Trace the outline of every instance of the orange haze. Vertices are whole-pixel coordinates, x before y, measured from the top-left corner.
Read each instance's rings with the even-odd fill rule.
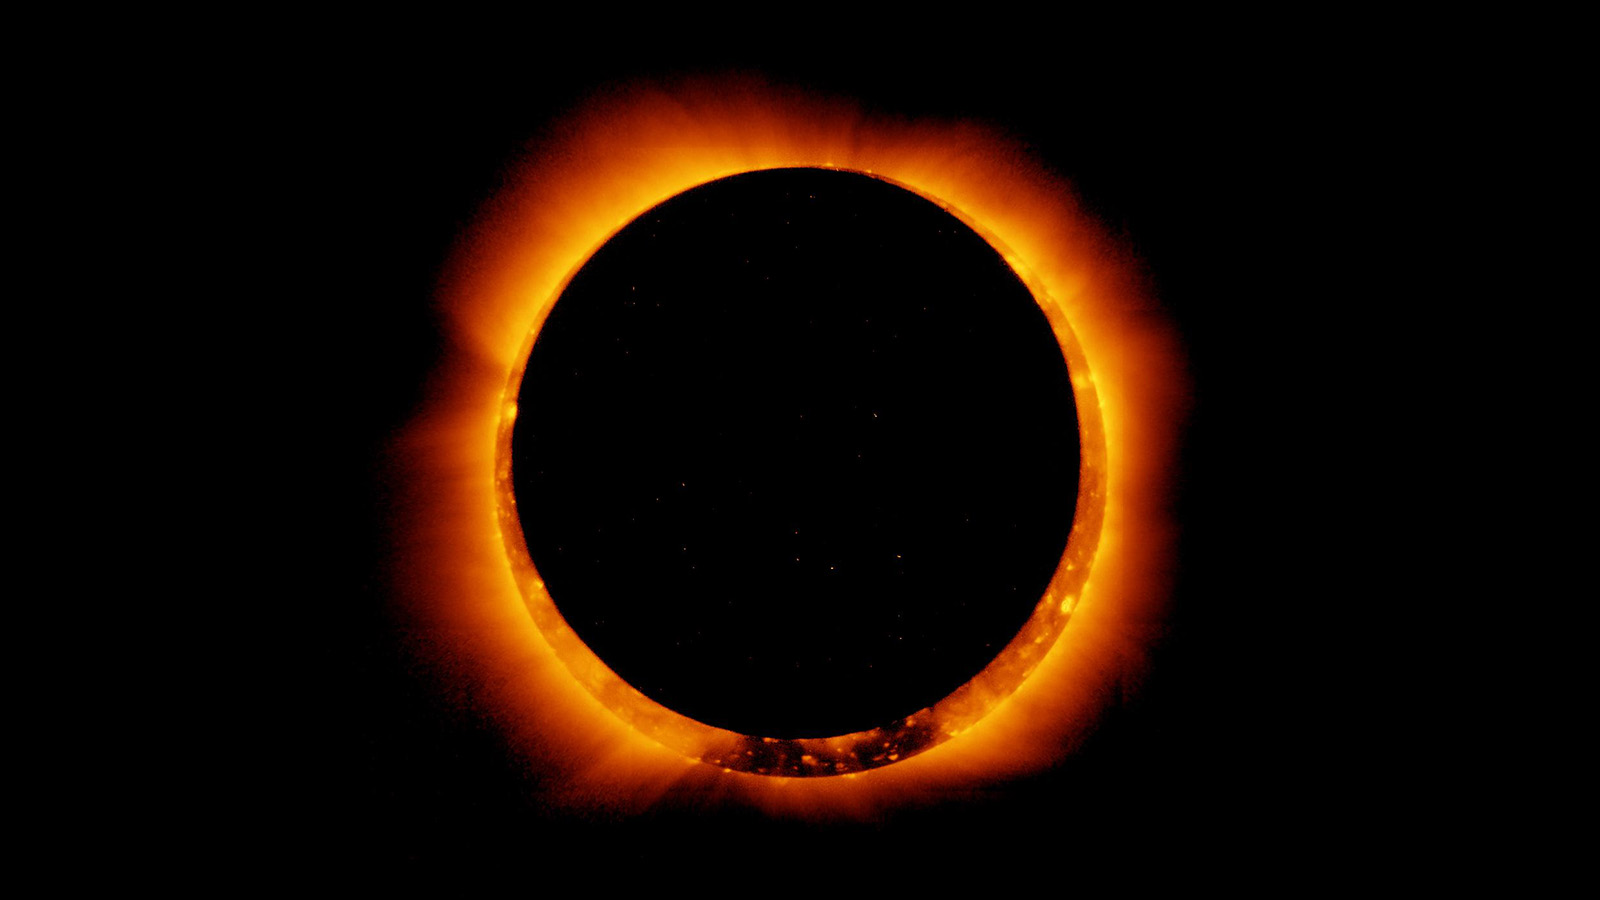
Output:
[[[754,805],[770,813],[820,819],[874,815],[891,806],[931,802],[1055,765],[1092,729],[1101,710],[1138,677],[1167,604],[1174,539],[1170,510],[1178,405],[1186,380],[1175,332],[1146,293],[1132,258],[1078,209],[1070,188],[1002,134],[975,124],[882,119],[845,102],[743,80],[642,87],[607,95],[558,123],[511,166],[504,185],[461,240],[438,292],[451,331],[423,406],[393,446],[395,586],[406,626],[425,636],[418,649],[427,670],[497,727],[548,803],[595,813],[626,814],[660,802],[693,806]],[[1065,555],[1033,618],[990,667],[937,706],[875,731],[763,748],[774,743],[711,728],[652,703],[605,668],[560,619],[526,553],[510,488],[508,444],[518,385],[534,336],[571,276],[614,234],[647,209],[706,181],[754,170],[795,166],[830,167],[874,175],[933,200],[971,226],[1010,261],[1051,321],[1074,379],[1084,448],[1079,514]]]

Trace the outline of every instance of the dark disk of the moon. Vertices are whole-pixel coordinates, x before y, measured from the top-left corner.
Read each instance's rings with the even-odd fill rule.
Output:
[[[1077,417],[1067,367],[1049,325],[1026,287],[993,248],[956,218],[920,196],[870,176],[820,169],[784,169],[727,177],[676,196],[624,227],[581,268],[552,309],[528,360],[513,437],[514,492],[529,552],[561,614],[602,661],[647,697],[701,722],[746,734],[777,737],[824,737],[882,726],[941,700],[987,665],[1028,620],[1065,549],[1075,510],[1079,457]]]

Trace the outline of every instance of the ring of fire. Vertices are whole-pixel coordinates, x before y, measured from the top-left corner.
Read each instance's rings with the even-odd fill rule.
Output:
[[[461,242],[439,292],[453,329],[427,400],[393,453],[404,511],[395,534],[398,590],[409,622],[433,635],[417,651],[433,671],[495,717],[532,766],[559,773],[573,804],[628,804],[691,785],[767,806],[883,804],[910,786],[952,786],[1049,765],[1086,735],[1110,689],[1137,676],[1165,603],[1171,554],[1167,472],[1184,377],[1170,328],[1144,297],[1134,263],[1076,208],[1069,189],[1003,136],[971,125],[873,120],[847,104],[744,81],[622,92],[589,106],[519,161],[505,187]],[[528,555],[511,490],[509,443],[523,367],[549,308],[584,262],[626,223],[673,195],[724,176],[785,166],[842,169],[876,177],[936,202],[1000,251],[1044,310],[1068,365],[1079,410],[1082,452],[1079,506],[1067,548],[1043,597],[1019,634],[978,676],[932,707],[870,731],[817,739],[772,739],[715,729],[657,705],[610,672],[560,617]],[[790,782],[803,774],[847,776]]]
[[[1036,302],[1044,308],[1070,372],[1077,403],[1081,451],[1076,512],[1067,544],[1046,589],[1022,628],[982,671],[936,704],[870,730],[816,738],[786,738],[741,734],[697,721],[654,701],[618,676],[584,643],[561,614],[531,558],[521,524],[512,476],[512,444],[517,405],[530,399],[517,397],[538,329],[531,330],[505,391],[496,466],[500,525],[512,570],[532,617],[560,659],[602,703],[631,726],[676,751],[709,764],[762,775],[811,776],[854,773],[907,759],[969,728],[1028,677],[1066,625],[1091,568],[1103,518],[1105,494],[1105,441],[1093,385],[1082,351],[1064,316],[1037,284],[1027,284]],[[881,174],[860,172],[910,191],[916,191]],[[961,213],[935,197],[925,197],[960,219]],[[1015,268],[1015,256],[984,236]]]

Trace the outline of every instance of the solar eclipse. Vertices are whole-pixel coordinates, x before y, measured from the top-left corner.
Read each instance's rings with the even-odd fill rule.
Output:
[[[579,798],[714,786],[732,802],[808,806],[881,802],[899,786],[992,778],[1059,760],[1094,714],[1096,684],[1138,654],[1126,652],[1163,600],[1156,564],[1166,552],[1159,471],[1171,445],[1143,379],[1172,375],[1169,339],[1137,309],[1137,279],[1073,205],[1068,190],[999,137],[961,125],[872,122],[844,104],[756,89],[671,96],[644,92],[587,109],[562,136],[529,156],[463,243],[441,296],[457,324],[428,405],[400,445],[413,489],[411,526],[402,530],[411,610],[449,636],[432,649],[437,666],[470,683],[528,759]],[[807,180],[903,198],[964,241],[965,250],[889,265],[834,308],[816,286],[745,307],[778,318],[746,323],[745,333],[767,335],[721,358],[686,343],[705,323],[648,321],[654,306],[628,307],[619,281],[595,290],[633,323],[586,329],[563,322],[608,252],[652,211],[733,183],[782,180],[794,200]],[[873,367],[892,339],[872,327],[911,328],[916,310],[862,309],[895,300],[894,279],[927,281],[901,297],[929,296],[957,281],[932,265],[971,252],[992,264],[995,286],[977,306],[937,301],[946,331],[899,364]],[[561,333],[626,340],[628,328],[640,337],[610,360],[612,384],[577,390],[554,348]],[[745,624],[662,671],[628,663],[627,642],[653,636],[679,644],[695,627],[742,618]],[[759,396],[766,421],[729,424],[720,458],[689,440],[641,465],[623,453],[716,434],[716,411],[748,410]],[[950,337],[965,330],[1033,339],[982,355],[1009,365],[962,368]],[[675,386],[620,361],[661,347],[694,357]],[[944,391],[871,394],[862,386],[910,370],[948,379]],[[940,426],[977,436],[966,447],[1003,453],[969,464],[913,451],[948,450]],[[619,473],[612,482],[539,476],[540,462],[564,459]],[[796,624],[747,660],[744,675],[731,649],[781,618]],[[837,366],[805,369],[808,342],[794,340],[818,318]],[[1005,506],[1040,518],[1020,540],[990,498],[1033,493]],[[810,484],[751,447],[777,448],[784,460],[821,458]],[[828,433],[859,438],[839,443],[807,436],[799,417],[806,412],[838,421]],[[649,541],[628,543],[627,519],[657,515],[663,524]],[[932,609],[930,621],[896,632],[895,614]],[[543,432],[591,440],[539,451]],[[757,508],[739,495],[787,492],[786,500]],[[957,540],[972,513],[994,533]],[[945,550],[907,563],[895,544]],[[684,244],[723,251],[734,246],[733,234]],[[774,686],[771,704],[751,703],[750,682]],[[991,491],[945,477],[986,471]],[[623,637],[603,603],[623,598]],[[736,609],[749,597],[770,605],[756,616]],[[689,535],[676,558],[661,536]],[[958,615],[962,601],[982,608],[979,622]],[[828,585],[845,577],[862,578],[830,596]],[[895,436],[875,436],[872,423],[903,429]],[[593,504],[596,487],[624,496]],[[740,689],[716,699],[719,678]],[[867,498],[867,516],[842,503]],[[775,675],[798,658],[800,676]],[[1030,412],[1000,415],[1013,400]],[[680,512],[656,513],[656,496]]]

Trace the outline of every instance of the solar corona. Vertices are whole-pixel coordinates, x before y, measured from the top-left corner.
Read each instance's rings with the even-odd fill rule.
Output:
[[[390,454],[402,491],[393,544],[405,618],[419,636],[417,652],[434,678],[490,720],[557,803],[631,811],[676,795],[807,815],[863,813],[942,791],[980,786],[1057,764],[1089,733],[1109,694],[1143,668],[1143,653],[1164,612],[1172,551],[1169,467],[1175,453],[1173,385],[1182,382],[1181,353],[1129,254],[1079,209],[1069,186],[1001,133],[970,123],[878,118],[847,102],[746,80],[638,86],[598,98],[563,121],[513,163],[499,192],[464,233],[438,292],[448,342],[422,408]],[[909,194],[955,220],[990,249],[1041,313],[1071,384],[1066,420],[1076,424],[1076,446],[1059,448],[1077,491],[1057,505],[1067,538],[1020,625],[975,673],[925,705],[837,734],[785,734],[725,727],[682,712],[623,677],[587,643],[530,551],[529,526],[542,511],[519,493],[517,423],[540,399],[528,366],[553,309],[600,250],[653,209],[729,179],[789,171],[846,175]]]

